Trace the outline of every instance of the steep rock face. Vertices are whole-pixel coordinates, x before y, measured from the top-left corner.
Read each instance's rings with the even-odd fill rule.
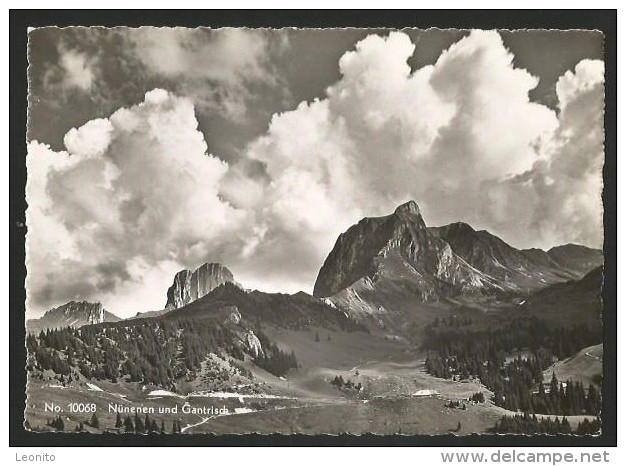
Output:
[[[555,283],[575,278],[573,274],[552,260],[546,252],[539,250],[532,250],[522,251],[511,246],[496,236],[484,230],[476,231],[469,224],[458,222],[440,227],[430,228],[431,232],[448,243],[454,252],[472,266],[488,275],[509,285],[523,289],[537,289]]]
[[[589,248],[581,245],[570,244],[558,246],[551,249],[546,253],[563,268],[574,274],[577,278],[581,278],[594,269],[603,265],[603,254],[602,250]]]
[[[250,330],[245,333],[244,338],[244,344],[247,352],[255,357],[255,358],[259,356],[264,354],[264,352],[260,341],[251,329]]]
[[[105,310],[101,303],[83,301],[81,302],[71,301],[63,305],[52,309],[48,311],[40,318],[27,321],[27,329],[31,332],[38,332],[48,328],[52,329],[70,326],[77,328],[85,325],[96,324],[106,322],[113,322],[121,320],[117,316]]]
[[[435,299],[440,293],[454,291],[471,292],[499,288],[497,281],[473,267],[455,253],[448,243],[427,228],[416,203],[412,201],[400,206],[390,216],[375,218],[365,218],[341,235],[320,270],[314,289],[314,297],[326,297],[334,295],[358,282],[358,287],[374,287],[381,278],[410,281],[415,292],[422,300]]]
[[[206,295],[219,286],[227,282],[235,283],[233,275],[228,268],[216,263],[206,263],[194,271],[186,270],[182,270],[175,275],[173,283],[167,291],[167,296],[166,309],[170,310],[179,308]]]

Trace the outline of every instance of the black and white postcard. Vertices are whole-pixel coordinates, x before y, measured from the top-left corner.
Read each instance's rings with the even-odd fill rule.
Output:
[[[25,386],[24,429],[32,433],[144,435],[234,434],[436,436],[554,435],[584,438],[602,435],[604,362],[604,318],[610,310],[603,304],[605,221],[603,201],[605,154],[605,35],[594,29],[155,27],[39,26],[28,29],[28,98],[25,203]]]

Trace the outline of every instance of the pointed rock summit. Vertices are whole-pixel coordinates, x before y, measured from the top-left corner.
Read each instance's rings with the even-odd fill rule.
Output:
[[[420,215],[421,215],[419,207],[415,201],[411,200],[397,207],[395,211],[396,214]]]
[[[219,286],[227,282],[235,283],[232,272],[224,266],[218,263],[205,263],[194,271],[188,270],[182,270],[175,275],[173,283],[167,291],[167,296],[166,309],[170,310],[179,308],[206,295]]]
[[[492,299],[503,293],[525,293],[577,278],[602,262],[602,251],[571,245],[554,248],[550,251],[517,249],[485,230],[477,230],[467,223],[458,222],[440,227],[427,227],[416,202],[410,201],[399,206],[388,216],[363,219],[340,235],[320,270],[314,288],[314,296],[332,302],[337,308],[346,309],[357,315],[370,315],[381,323],[384,315],[407,312],[402,318],[415,316],[411,313],[419,303],[438,303],[452,299],[473,302]],[[389,317],[387,324],[394,325],[392,320],[401,318]]]
[[[101,303],[84,301],[80,302],[74,301],[70,301],[64,305],[51,309],[44,314],[41,318],[28,320],[26,324],[28,332],[38,332],[42,330],[60,328],[69,326],[76,328],[86,325],[103,323],[104,322],[113,322],[121,320],[117,316],[105,310]]]
[[[418,206],[414,201],[410,201],[396,208],[393,214],[383,217],[365,218],[340,235],[334,247],[321,268],[314,289],[314,297],[329,297],[350,286],[359,280],[366,279],[372,282],[384,277],[394,280],[398,278],[402,280],[407,279],[419,284],[419,295],[425,299],[437,293],[436,289],[442,283],[461,289],[478,289],[490,285],[489,278],[484,276],[456,255],[445,241],[434,234],[426,227]]]

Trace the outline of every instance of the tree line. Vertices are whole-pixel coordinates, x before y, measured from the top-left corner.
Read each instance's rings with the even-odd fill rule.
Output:
[[[522,415],[504,416],[500,419],[490,431],[494,433],[536,434],[547,434],[551,435],[562,434],[592,435],[600,433],[601,428],[601,421],[597,418],[591,421],[585,419],[574,428],[570,424],[566,417],[558,418],[543,417],[540,419],[535,415],[531,415],[527,413]]]
[[[160,422],[146,414],[143,420],[137,413],[133,416],[127,415],[123,419],[119,412],[117,414],[114,428],[119,432],[141,434],[166,434],[166,429],[165,422],[161,418]],[[84,424],[93,428],[106,430],[106,426],[102,426],[94,412],[90,420],[84,422],[80,421],[73,431],[80,432],[84,431]],[[66,427],[61,415],[47,420],[46,425],[58,431],[63,431]],[[169,433],[182,433],[182,425],[180,420],[173,420]]]
[[[29,358],[27,366],[29,370],[51,370],[62,377],[71,377],[76,370],[86,379],[109,380],[116,383],[120,378],[132,382],[149,383],[172,389],[174,381],[198,370],[209,354],[225,351],[236,359],[243,361],[245,356],[238,336],[233,331],[217,322],[200,322],[192,320],[150,320],[133,323],[97,325],[74,328],[49,329],[38,334],[29,334],[26,341]],[[282,375],[288,368],[298,367],[295,354],[282,352],[264,336],[262,343],[266,355],[255,359],[256,363],[273,373]]]
[[[573,355],[581,349],[601,341],[601,334],[583,324],[565,328],[554,328],[535,318],[517,319],[501,326],[477,330],[461,329],[455,323],[452,329],[448,326],[434,325],[427,327],[424,347],[430,350],[425,362],[427,372],[437,377],[459,379],[477,378],[494,393],[493,400],[496,405],[515,411],[549,414],[597,414],[601,403],[599,393],[594,386],[585,396],[583,387],[570,381],[566,384],[559,384],[547,394],[543,387],[543,371],[553,363],[555,358],[561,359]],[[508,355],[517,353],[517,357],[511,359]]]
[[[578,381],[569,380],[565,383],[559,381],[554,373],[547,391],[543,383],[539,383],[537,390],[531,393],[529,401],[529,406],[521,410],[547,414],[578,415],[583,414],[596,416],[600,414],[602,406],[601,397],[600,393],[593,384],[589,384],[587,390],[584,389],[582,382]]]

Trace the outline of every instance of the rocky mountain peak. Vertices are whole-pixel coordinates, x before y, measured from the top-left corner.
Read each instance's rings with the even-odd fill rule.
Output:
[[[382,271],[388,274],[392,263],[405,263],[404,270],[412,270],[416,273],[456,283],[474,283],[480,285],[480,280],[470,276],[475,272],[468,266],[457,258],[445,241],[438,237],[426,227],[418,206],[414,201],[409,201],[395,209],[394,213],[385,217],[365,218],[341,235],[320,270],[314,289],[314,296],[319,297],[331,296],[362,278],[375,279]],[[387,266],[380,265],[387,262]]]
[[[234,283],[234,278],[232,272],[224,266],[218,263],[205,263],[193,271],[189,270],[181,270],[175,275],[173,283],[167,291],[167,296],[166,309],[174,309],[179,308],[206,295],[219,286],[227,282]]]
[[[106,311],[101,302],[75,301],[70,301],[67,303],[49,310],[40,319],[32,319],[27,322],[27,329],[34,332],[41,330],[59,328],[68,326],[77,328],[86,325],[97,324],[105,322],[119,321],[118,317]]]
[[[415,201],[411,200],[397,207],[395,211],[396,214],[421,215],[419,207]]]
[[[83,319],[90,324],[102,323],[104,320],[105,310],[103,306],[100,302],[76,301],[70,301],[70,302],[46,312],[45,316],[58,315],[62,314],[69,318]]]

